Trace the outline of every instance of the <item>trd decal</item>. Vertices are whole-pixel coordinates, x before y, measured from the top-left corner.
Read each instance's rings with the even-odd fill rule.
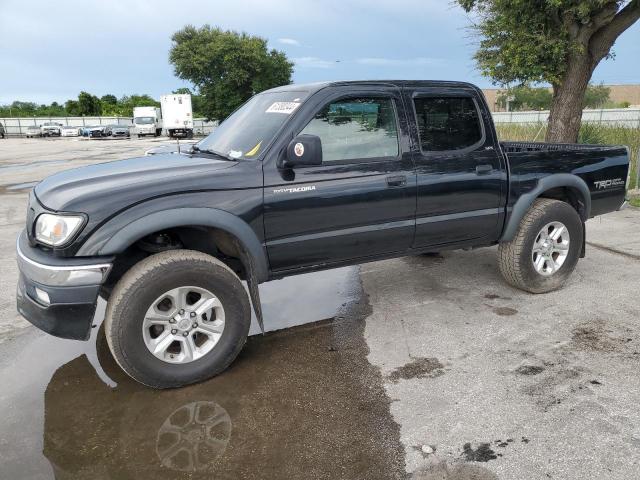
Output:
[[[596,189],[603,189],[615,187],[619,186],[623,186],[625,185],[625,181],[621,178],[614,178],[616,179],[611,179],[596,181],[594,183]]]

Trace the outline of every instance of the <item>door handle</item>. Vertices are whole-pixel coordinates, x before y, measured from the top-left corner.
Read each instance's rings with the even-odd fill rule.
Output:
[[[405,175],[398,175],[396,176],[390,176],[386,178],[387,185],[390,187],[395,187],[402,186],[406,185],[407,181],[407,179]]]
[[[482,175],[490,173],[493,169],[492,165],[486,164],[482,164],[484,165],[478,165],[475,170],[477,175]]]

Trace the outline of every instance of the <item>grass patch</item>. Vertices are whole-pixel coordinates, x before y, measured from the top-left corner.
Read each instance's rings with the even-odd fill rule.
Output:
[[[638,156],[640,149],[640,127],[629,127],[591,123],[583,123],[579,135],[579,143],[589,143],[615,145],[625,145],[629,147],[631,152],[631,174],[630,189],[637,188],[636,182],[637,178]],[[529,124],[497,123],[496,127],[500,141],[544,141],[547,125],[546,123]]]

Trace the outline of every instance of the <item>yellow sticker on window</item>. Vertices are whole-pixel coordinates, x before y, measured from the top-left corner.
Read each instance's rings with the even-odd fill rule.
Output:
[[[262,141],[261,141],[249,151],[245,154],[245,157],[249,157],[253,156],[257,154],[261,146]]]

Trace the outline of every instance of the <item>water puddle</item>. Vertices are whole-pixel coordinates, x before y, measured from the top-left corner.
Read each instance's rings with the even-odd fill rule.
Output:
[[[0,374],[0,407],[4,414],[0,423],[0,478],[101,478],[110,479],[143,478],[261,479],[268,478],[349,478],[385,479],[404,478],[404,452],[400,444],[398,426],[393,422],[379,371],[367,362],[368,349],[363,336],[364,320],[370,311],[355,268],[316,273],[265,284],[261,290],[265,300],[265,322],[271,328],[295,327],[250,337],[242,353],[228,371],[209,381],[185,388],[166,391],[150,390],[128,379],[116,365],[108,349],[102,328],[95,328],[90,343],[67,341],[36,333],[24,335],[1,347]]]

